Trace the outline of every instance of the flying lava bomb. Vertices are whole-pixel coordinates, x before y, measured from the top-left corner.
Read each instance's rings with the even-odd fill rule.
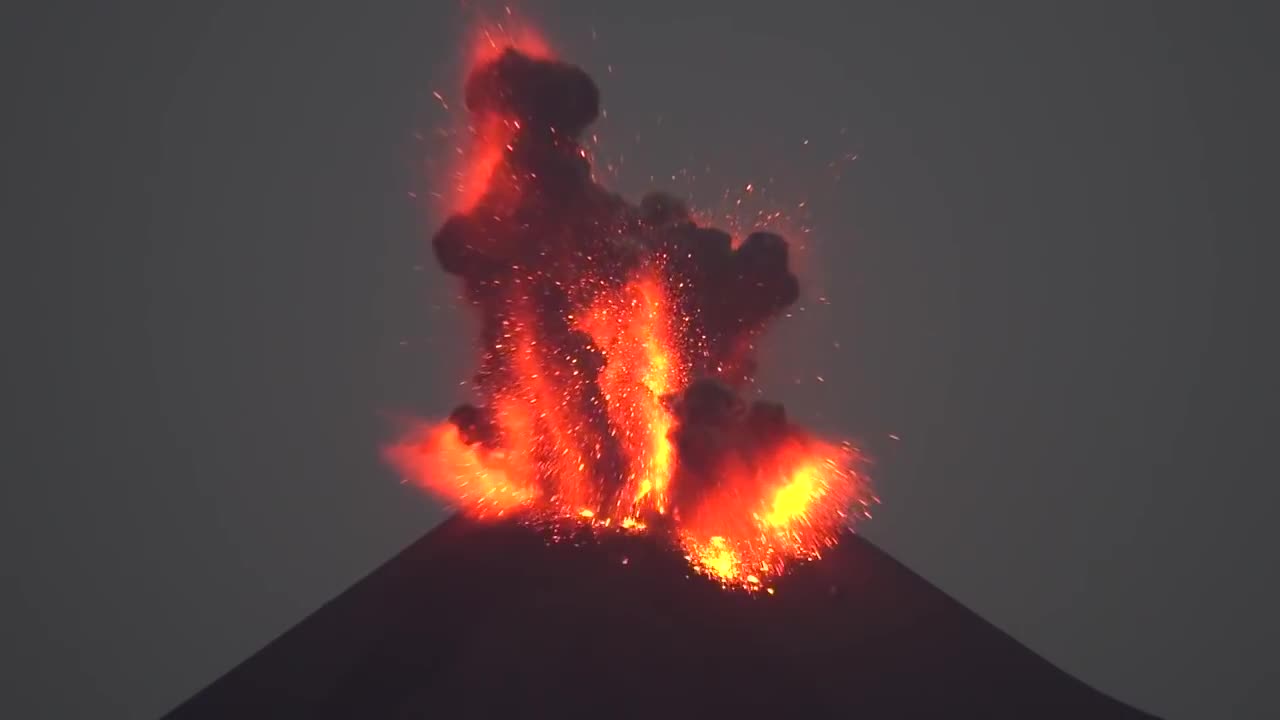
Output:
[[[478,59],[465,82],[465,100],[475,145],[468,156],[458,206],[431,241],[439,266],[462,281],[464,297],[480,316],[481,363],[474,377],[475,402],[457,407],[444,423],[416,423],[386,450],[386,457],[403,475],[474,519],[520,516],[524,521],[557,528],[587,526],[595,532],[654,533],[681,550],[696,570],[727,586],[764,589],[791,563],[818,557],[873,500],[859,468],[862,459],[850,445],[821,439],[795,424],[778,404],[743,399],[755,369],[754,347],[771,320],[799,299],[800,284],[789,266],[789,243],[779,234],[758,231],[741,238],[697,223],[683,202],[667,194],[650,194],[634,205],[596,182],[581,137],[600,112],[600,90],[584,71],[536,50],[505,48]]]

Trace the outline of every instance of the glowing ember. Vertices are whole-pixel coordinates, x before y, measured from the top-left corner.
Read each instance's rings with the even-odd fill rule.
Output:
[[[519,37],[482,30],[464,94],[473,142],[457,175],[455,213],[434,237],[435,254],[446,271],[462,277],[467,299],[481,315],[483,360],[474,382],[480,403],[457,408],[446,423],[416,427],[387,450],[387,459],[409,478],[474,517],[497,517],[517,512],[531,521],[586,525],[601,531],[657,532],[679,544],[694,568],[724,584],[757,590],[790,562],[817,557],[849,524],[847,508],[866,501],[854,449],[818,440],[789,421],[778,405],[743,402],[738,391],[753,377],[755,341],[768,321],[798,299],[798,284],[788,265],[788,244],[778,235],[756,231],[739,240],[698,224],[685,206],[670,196],[650,195],[635,207],[596,184],[579,137],[600,111],[597,87],[581,70],[554,60],[546,44],[527,32]]]

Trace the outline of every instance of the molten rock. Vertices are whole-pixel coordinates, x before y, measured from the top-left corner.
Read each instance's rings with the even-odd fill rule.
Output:
[[[703,571],[725,582],[759,589],[790,560],[813,557],[849,523],[847,509],[870,498],[856,469],[857,456],[850,447],[820,441],[787,421],[779,405],[744,405],[736,394],[753,376],[755,342],[769,320],[799,299],[799,283],[789,267],[788,242],[776,233],[754,232],[737,244],[725,232],[696,225],[684,203],[667,195],[649,194],[637,208],[594,182],[580,135],[599,113],[599,92],[589,77],[575,67],[509,50],[471,71],[465,97],[477,134],[476,167],[487,174],[483,194],[441,226],[432,243],[441,267],[462,280],[466,297],[481,315],[481,365],[473,380],[478,402],[455,409],[447,427],[413,427],[387,454],[400,471],[474,517],[493,517],[516,513],[535,520],[664,533]]]

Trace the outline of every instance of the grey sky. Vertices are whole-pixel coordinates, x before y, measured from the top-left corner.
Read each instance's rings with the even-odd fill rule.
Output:
[[[1273,184],[1264,107],[1271,74],[1259,17],[1163,3],[984,4],[983,9],[908,10],[901,3],[647,2],[526,2],[522,7],[564,55],[596,74],[609,115],[599,128],[606,151],[627,157],[617,186],[633,197],[655,184],[705,200],[751,181],[782,203],[806,201],[813,230],[804,266],[817,289],[764,353],[764,390],[802,420],[872,447],[882,507],[864,532],[908,565],[1069,672],[1124,701],[1168,717],[1267,717],[1280,713],[1275,677],[1274,471],[1263,450],[1275,423],[1267,306],[1262,295],[1265,189]],[[20,421],[6,446],[3,559],[13,585],[3,598],[8,672],[0,707],[4,717],[154,717],[216,677],[437,522],[441,512],[377,461],[386,410],[446,414],[471,363],[470,326],[448,308],[453,284],[433,267],[426,242],[434,221],[408,193],[428,190],[421,133],[448,122],[430,91],[457,89],[456,53],[465,27],[453,3],[166,5],[43,10],[15,21],[12,148],[7,270],[12,272],[6,394]],[[710,166],[693,184],[669,179],[682,168]],[[828,162],[856,153],[835,182]]]

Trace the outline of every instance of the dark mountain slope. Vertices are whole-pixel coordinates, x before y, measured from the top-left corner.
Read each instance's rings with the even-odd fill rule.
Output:
[[[521,716],[528,717],[897,717],[1135,718],[1147,716],[1101,694],[1062,672],[941,592],[866,541],[850,533],[820,561],[803,565],[776,584],[776,595],[727,592],[691,573],[684,559],[650,537],[610,535],[597,541],[548,543],[544,535],[512,523],[482,525],[456,517],[445,523],[172,712],[174,720],[229,717],[384,718]]]

